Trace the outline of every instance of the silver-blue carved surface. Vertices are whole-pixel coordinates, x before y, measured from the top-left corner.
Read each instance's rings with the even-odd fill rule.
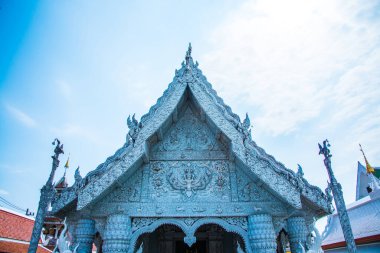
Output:
[[[158,132],[162,131],[161,127],[168,119],[177,117],[178,105],[187,93],[191,93],[196,102],[207,116],[208,120],[218,127],[214,130],[222,132],[232,142],[228,145],[229,153],[244,163],[247,168],[270,188],[272,192],[277,192],[279,197],[283,199],[292,206],[298,209],[302,208],[300,196],[300,192],[311,201],[315,203],[322,209],[322,213],[328,211],[330,203],[320,190],[308,184],[305,179],[297,179],[296,173],[286,168],[254,143],[245,123],[241,123],[239,117],[231,112],[231,108],[224,104],[223,100],[218,96],[200,70],[197,64],[190,63],[190,65],[183,65],[181,69],[177,71],[173,81],[168,88],[146,115],[142,117],[140,122],[136,122],[136,128],[132,128],[134,137],[132,141],[128,138],[125,146],[120,149],[94,172],[92,179],[87,178],[86,182],[78,197],[78,209],[82,209],[100,196],[104,191],[109,190],[112,185],[135,164],[143,158],[155,160],[157,152],[148,153],[146,141]],[[217,157],[218,153],[211,150],[207,153],[210,157]],[[183,154],[192,157],[196,157],[197,153],[188,152]],[[168,156],[175,155],[174,152]]]
[[[312,218],[322,216],[331,211],[331,200],[317,187],[310,185],[301,173],[295,173],[269,155],[253,141],[248,115],[242,123],[239,117],[221,99],[191,57],[190,47],[181,69],[175,71],[175,77],[165,92],[142,118],[139,123],[134,115],[128,118],[129,131],[124,146],[81,180],[55,197],[53,212],[74,213],[78,216],[88,216],[96,221],[95,227],[102,236],[117,241],[117,234],[107,233],[116,224],[108,217],[116,217],[126,224],[131,221],[132,229],[125,225],[120,233],[132,232],[131,245],[135,243],[139,234],[152,231],[162,224],[175,224],[186,232],[185,242],[189,244],[194,242],[194,229],[203,224],[215,223],[230,231],[240,234],[247,244],[246,220],[248,216],[259,218],[266,214],[263,226],[270,228],[270,234],[278,233],[282,229],[287,230],[286,218],[297,213],[305,217],[306,227]],[[78,203],[74,211],[71,203]],[[268,239],[265,243],[274,243]],[[263,230],[257,233],[267,233]]]
[[[263,185],[259,185],[232,161],[228,159],[226,145],[218,139],[207,124],[199,118],[198,114],[193,112],[190,105],[186,104],[183,115],[180,115],[178,121],[170,127],[161,140],[152,147],[151,155],[159,151],[159,156],[152,155],[155,159],[137,169],[127,180],[121,183],[99,203],[93,211],[97,216],[106,216],[118,210],[122,210],[133,217],[163,217],[167,216],[178,217],[184,216],[201,217],[210,216],[214,217],[221,216],[246,216],[250,214],[266,212],[276,216],[286,215],[288,211],[286,205],[275,196],[267,191]],[[210,156],[209,152],[214,152],[215,156]],[[232,203],[225,206],[226,201]]]
[[[140,201],[141,197],[142,172],[141,170],[138,170],[122,185],[115,188],[115,190],[110,193],[105,199],[106,201],[113,202],[136,202]]]

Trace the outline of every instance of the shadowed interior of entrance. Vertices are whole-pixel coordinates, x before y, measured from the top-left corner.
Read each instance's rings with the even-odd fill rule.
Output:
[[[238,243],[239,243],[243,250],[245,246],[242,239],[239,235],[225,231],[221,226],[214,224],[207,224],[198,228],[195,234],[197,240],[191,247],[184,242],[185,233],[179,228],[173,225],[163,225],[157,228],[154,232],[145,234],[139,237],[137,244],[136,252],[143,242],[142,253],[237,253]]]

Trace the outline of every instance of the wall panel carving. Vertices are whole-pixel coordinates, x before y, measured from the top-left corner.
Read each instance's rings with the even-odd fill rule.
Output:
[[[222,151],[226,149],[221,143],[217,141],[213,134],[205,122],[203,122],[197,117],[193,113],[189,106],[188,106],[184,113],[177,123],[170,128],[163,141],[159,143],[154,147],[153,151],[156,152],[188,151]]]
[[[230,201],[230,181],[228,165],[228,161],[161,161],[159,162],[150,162],[151,169],[150,173],[151,177],[149,188],[152,200],[160,202],[165,201],[185,202],[194,201]]]

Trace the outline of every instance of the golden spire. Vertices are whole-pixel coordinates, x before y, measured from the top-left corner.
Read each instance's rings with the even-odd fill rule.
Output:
[[[64,166],[65,170],[64,172],[64,176],[63,177],[67,176],[66,175],[66,172],[69,167],[69,163],[70,153],[68,157],[68,158]]]
[[[366,165],[367,174],[373,173],[372,174],[375,172],[374,168],[370,165],[368,161],[362,148],[361,144],[359,144],[360,148],[360,150],[362,153],[364,157]]]
[[[66,162],[64,167],[66,168],[64,169],[68,169],[69,167],[69,156]]]

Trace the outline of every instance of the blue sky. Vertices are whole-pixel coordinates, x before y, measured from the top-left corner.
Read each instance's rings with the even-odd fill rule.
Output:
[[[380,166],[380,71],[380,1],[263,1],[114,1],[25,1],[21,2],[0,0],[0,121],[0,195],[21,207],[36,209],[40,189],[47,179],[51,167],[52,141],[56,136],[62,140],[65,152],[56,175],[56,181],[62,176],[64,162],[70,152],[71,167],[68,172],[69,182],[73,183],[73,172],[79,164],[83,175],[92,170],[123,145],[127,131],[126,117],[134,112],[140,118],[164,91],[184,57],[188,42],[192,42],[194,58],[200,63],[200,67],[220,96],[242,117],[248,112],[253,125],[253,140],[289,168],[296,170],[298,163],[302,165],[307,179],[324,190],[327,178],[322,158],[318,154],[317,143],[328,137],[332,145],[333,165],[337,178],[342,184],[347,204],[354,201],[357,161],[363,161],[358,144],[362,144],[369,160],[375,166]]]

